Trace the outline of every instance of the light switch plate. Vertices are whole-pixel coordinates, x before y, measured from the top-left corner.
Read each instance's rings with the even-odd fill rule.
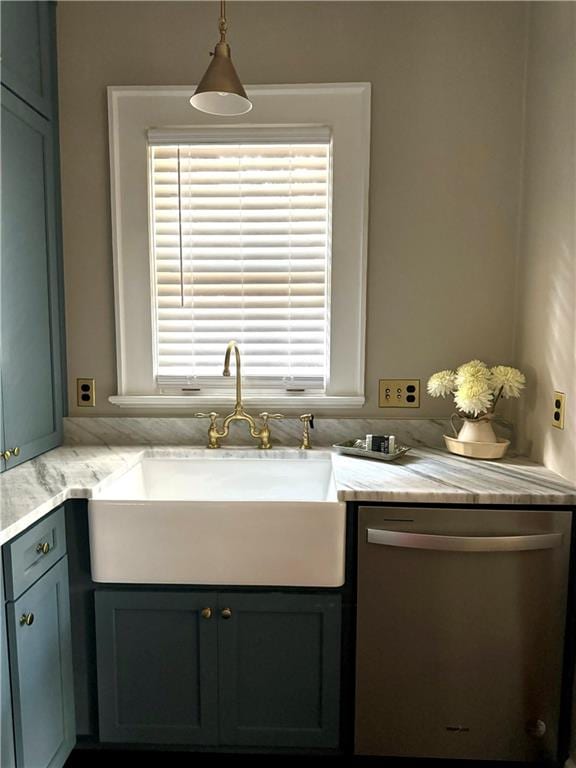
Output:
[[[420,380],[416,379],[381,379],[379,382],[379,407],[408,408],[420,408]]]
[[[95,378],[77,378],[77,405],[80,407],[95,407]]]
[[[565,411],[565,405],[566,397],[565,393],[555,391],[554,393],[552,425],[559,429],[564,429]]]

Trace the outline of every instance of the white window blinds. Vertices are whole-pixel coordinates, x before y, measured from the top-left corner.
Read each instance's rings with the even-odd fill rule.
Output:
[[[328,305],[331,194],[330,183],[330,137],[326,135],[313,139],[286,140],[198,141],[149,141],[155,331],[155,373],[160,385],[184,386],[194,377],[200,386],[212,376],[221,382],[223,358],[227,342],[234,338],[241,347],[243,372],[255,386],[323,387],[327,369]]]

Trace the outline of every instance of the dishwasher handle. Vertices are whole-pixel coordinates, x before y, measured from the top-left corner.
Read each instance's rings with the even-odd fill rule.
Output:
[[[383,529],[367,528],[367,543],[372,544],[404,548],[441,551],[470,552],[498,552],[553,549],[561,545],[563,538],[563,533],[553,533],[499,536],[455,536],[432,534],[427,534]]]

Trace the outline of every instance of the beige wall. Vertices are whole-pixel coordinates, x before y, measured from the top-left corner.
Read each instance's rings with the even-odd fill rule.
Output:
[[[518,362],[528,375],[528,395],[520,402],[518,425],[522,447],[535,458],[571,480],[576,481],[576,6],[572,3],[544,3],[530,4],[528,61],[526,99],[526,133],[522,231],[519,266]],[[552,426],[553,390],[567,393],[566,426],[562,432]]]
[[[238,71],[246,83],[372,81],[373,93],[367,332],[366,405],[361,415],[428,416],[450,413],[450,403],[424,397],[421,411],[378,410],[376,398],[379,377],[428,377],[431,372],[476,357],[503,363],[512,361],[516,250],[517,246],[526,9],[525,3],[388,2],[233,2],[229,7],[231,45]],[[107,404],[107,395],[115,393],[115,355],[107,132],[106,85],[195,83],[209,62],[208,53],[216,39],[217,3],[180,2],[63,2],[58,5],[58,30],[64,238],[70,414],[88,414],[75,406],[75,377],[96,376],[99,414],[137,415]]]

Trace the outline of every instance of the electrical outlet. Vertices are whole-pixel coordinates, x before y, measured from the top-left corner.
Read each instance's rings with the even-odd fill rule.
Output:
[[[552,425],[559,429],[564,429],[565,409],[565,405],[566,395],[563,393],[555,391],[554,394]]]
[[[95,407],[95,378],[77,378],[77,405],[80,407]]]
[[[420,380],[416,379],[381,379],[379,382],[379,407],[410,408],[420,408]]]

